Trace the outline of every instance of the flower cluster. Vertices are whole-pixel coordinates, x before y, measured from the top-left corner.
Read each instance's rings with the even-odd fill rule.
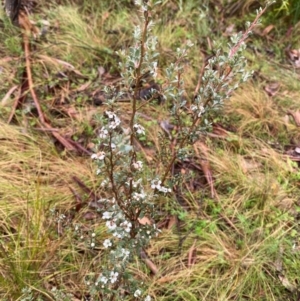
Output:
[[[156,180],[152,180],[151,183],[151,187],[152,189],[165,194],[167,193],[171,193],[172,191],[171,189],[161,185],[162,181],[157,179]]]
[[[140,171],[142,170],[143,166],[143,165],[142,161],[137,161],[132,164],[132,165],[135,170]]]
[[[101,151],[100,152],[93,154],[92,153],[91,159],[96,160],[104,160],[105,156],[105,152]]]
[[[194,104],[190,106],[191,111],[199,118],[205,113],[205,107],[204,109],[203,105],[199,104],[196,105]]]
[[[132,228],[132,223],[126,219],[123,213],[118,207],[116,204],[111,207],[110,211],[105,211],[102,216],[103,220],[107,220],[105,224],[108,229],[108,230],[113,236],[117,238],[122,239],[126,237],[129,237],[129,234]],[[111,244],[109,244],[108,240],[106,240],[104,246],[107,247],[111,246]]]
[[[111,129],[115,129],[119,126],[121,122],[119,118],[114,112],[110,111],[106,111],[105,113],[108,118],[108,128]],[[103,129],[102,134],[105,130],[105,128],[101,128]]]
[[[134,293],[134,297],[138,298],[139,297],[142,295],[142,291],[139,289],[137,289]],[[144,301],[151,301],[151,298],[148,294],[144,299]]]
[[[105,294],[115,294],[114,286],[120,281],[124,281],[123,276],[130,261],[133,255],[138,255],[141,249],[144,248],[152,237],[158,234],[158,229],[153,225],[143,225],[138,222],[139,219],[147,214],[151,217],[154,209],[153,201],[156,195],[151,189],[144,186],[141,176],[144,166],[143,161],[138,159],[137,153],[130,144],[131,138],[127,135],[132,131],[122,128],[122,131],[128,134],[123,135],[116,128],[121,126],[121,122],[118,116],[111,110],[105,111],[106,123],[99,131],[99,142],[102,146],[102,150],[92,155],[98,166],[97,174],[101,175],[105,177],[100,184],[102,189],[111,194],[111,197],[100,198],[97,203],[99,204],[97,211],[101,209],[102,217],[108,232],[111,236],[105,239],[102,243],[104,249],[108,250],[108,255],[109,261],[113,264],[107,269],[103,269],[95,284],[94,290],[104,290]],[[145,135],[145,129],[137,123],[134,123],[132,127],[134,131],[133,135]],[[152,180],[152,184],[156,186],[157,191],[166,193],[172,191],[161,185],[161,181]],[[140,300],[143,294],[141,289],[139,288],[133,292],[134,297]],[[91,248],[95,248],[95,242],[92,238]],[[133,281],[126,273],[126,281]],[[143,299],[147,301],[151,300],[151,296],[147,296]],[[137,287],[134,284],[132,288]]]
[[[106,276],[101,273],[99,277],[98,276],[98,281],[96,282],[96,286],[99,282],[101,283],[103,287],[109,283],[113,284],[118,280],[119,272],[117,272],[113,270],[114,271],[110,271],[110,273]]]
[[[99,132],[99,137],[100,139],[104,139],[108,137],[108,133],[109,133],[107,129],[104,127],[102,127]]]
[[[105,239],[103,243],[104,247],[107,248],[111,246],[112,246],[112,244],[111,240],[107,239]]]
[[[145,128],[139,124],[137,124],[137,123],[133,125],[133,127],[135,131],[138,135],[145,135]]]

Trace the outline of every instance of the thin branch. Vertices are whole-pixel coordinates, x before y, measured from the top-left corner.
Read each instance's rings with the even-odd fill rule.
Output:
[[[246,30],[243,34],[241,38],[235,46],[230,50],[229,54],[229,58],[232,58],[236,53],[240,47],[243,42],[247,39],[250,33],[257,24],[260,18],[264,13],[268,7],[271,3],[268,5],[266,5],[264,9],[263,9],[259,12],[254,20],[251,24]]]

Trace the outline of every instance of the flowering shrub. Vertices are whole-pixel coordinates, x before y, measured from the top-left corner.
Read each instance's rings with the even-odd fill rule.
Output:
[[[105,223],[109,237],[103,241],[103,247],[107,250],[108,264],[101,269],[90,284],[92,295],[97,296],[101,295],[101,300],[121,300],[128,295],[138,300],[151,301],[151,296],[144,294],[141,283],[134,279],[128,270],[128,265],[134,256],[140,256],[151,238],[155,237],[159,232],[154,222],[155,212],[154,204],[159,197],[171,195],[174,179],[171,172],[176,161],[191,155],[191,146],[210,126],[206,118],[208,112],[219,109],[241,82],[245,81],[252,75],[244,69],[246,60],[241,54],[245,47],[244,42],[253,27],[264,10],[259,11],[257,17],[253,23],[248,25],[246,32],[232,37],[228,53],[219,52],[207,62],[202,78],[202,85],[191,104],[184,99],[185,91],[182,76],[183,71],[182,64],[193,44],[189,41],[184,49],[177,49],[176,56],[176,61],[167,68],[165,84],[160,92],[162,98],[172,104],[170,108],[170,117],[174,131],[168,135],[162,136],[161,149],[158,157],[163,167],[162,173],[158,175],[150,172],[145,173],[143,158],[136,149],[136,141],[145,137],[146,130],[139,122],[137,113],[155,97],[154,91],[150,91],[150,95],[141,106],[139,102],[139,90],[144,79],[144,75],[150,73],[154,79],[157,75],[157,63],[156,40],[151,34],[152,21],[149,13],[159,1],[134,1],[141,9],[144,25],[135,27],[134,34],[135,44],[127,51],[118,53],[123,60],[120,66],[123,82],[124,91],[112,91],[106,87],[106,93],[111,96],[107,103],[107,109],[101,119],[102,125],[99,134],[98,151],[91,156],[98,166],[97,174],[104,176],[101,186],[110,197],[99,199],[99,206],[102,210],[102,218]],[[118,115],[118,101],[125,92],[131,99],[131,114],[128,128],[124,127]],[[141,219],[146,216],[150,223],[141,223]],[[173,147],[170,153],[170,142]]]

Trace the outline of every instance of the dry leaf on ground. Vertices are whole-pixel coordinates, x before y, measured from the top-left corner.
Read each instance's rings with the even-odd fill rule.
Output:
[[[226,29],[224,33],[222,34],[225,36],[231,36],[236,33],[235,28],[235,24],[230,24]]]
[[[171,229],[174,225],[177,225],[178,221],[178,219],[176,215],[173,215],[169,217],[169,220],[167,225],[167,229]]]
[[[142,217],[144,218],[139,218],[138,220],[141,225],[152,225],[152,223],[150,219],[146,216]]]
[[[300,128],[300,110],[294,111],[289,110],[288,109],[287,114],[292,116],[298,128],[299,126]]]
[[[205,176],[206,180],[210,187],[211,191],[211,196],[212,198],[217,197],[218,199],[218,196],[213,184],[213,179],[212,172],[209,161],[208,160],[208,155],[209,149],[203,142],[199,142],[199,141],[194,144],[194,148],[195,152],[197,155],[203,172]]]
[[[141,257],[145,263],[149,268],[154,275],[156,275],[158,273],[158,269],[156,265],[150,260],[148,256],[144,250],[142,250],[140,254]]]
[[[189,248],[188,257],[188,267],[190,267],[195,264],[196,260],[196,252],[197,250],[195,246],[196,241],[194,241],[194,242],[190,249]]]
[[[297,289],[296,288],[295,285],[291,284],[287,278],[288,277],[282,276],[284,275],[280,275],[278,276],[282,284],[288,291],[293,292]]]
[[[295,68],[300,68],[300,49],[295,49],[291,50],[287,50],[287,54],[289,58],[290,61]]]
[[[272,24],[271,24],[266,27],[264,29],[262,33],[262,36],[266,36],[267,35],[273,30],[275,26]]]
[[[252,171],[258,170],[261,166],[261,164],[260,163],[255,161],[255,160],[250,158],[246,158],[242,156],[240,156],[240,162],[243,173],[245,173],[245,174]]]
[[[272,82],[274,83],[270,83],[266,85],[264,89],[270,97],[272,97],[276,95],[279,90],[280,86],[281,85],[277,82]]]

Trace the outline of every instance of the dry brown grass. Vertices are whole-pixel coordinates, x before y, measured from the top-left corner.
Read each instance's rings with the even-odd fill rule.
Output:
[[[58,273],[57,269],[63,258],[63,249],[67,247],[70,242],[67,237],[58,237],[55,215],[51,216],[50,209],[56,207],[60,213],[68,213],[75,201],[70,189],[74,184],[71,176],[76,176],[90,183],[94,180],[94,173],[89,165],[71,157],[63,159],[59,156],[51,141],[43,135],[35,135],[35,137],[24,128],[8,125],[2,122],[0,128],[0,138],[1,142],[0,157],[1,166],[0,173],[0,192],[1,198],[0,207],[2,240],[0,249],[1,257],[2,276],[1,281],[1,292],[13,296],[18,296],[22,288],[27,285],[32,286],[36,283],[43,283],[47,288],[47,283]],[[68,255],[71,255],[70,248],[68,248]]]

